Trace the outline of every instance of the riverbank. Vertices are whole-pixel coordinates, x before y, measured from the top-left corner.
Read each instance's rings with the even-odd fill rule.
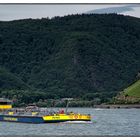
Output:
[[[94,105],[94,108],[108,108],[108,109],[112,108],[110,109],[114,108],[115,110],[115,108],[120,109],[118,108],[122,109],[125,109],[136,108],[140,109],[140,104],[118,104],[112,105],[108,104],[110,105],[105,104],[107,105],[103,104],[101,105]]]

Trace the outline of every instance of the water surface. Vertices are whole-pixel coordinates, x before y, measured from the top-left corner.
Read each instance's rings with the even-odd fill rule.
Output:
[[[72,111],[82,113],[88,113],[92,115],[92,123],[81,123],[83,124],[75,123],[76,124],[71,123],[67,123],[47,124],[28,124],[22,123],[4,122],[0,122],[0,136],[140,136],[140,110],[138,109],[103,109],[83,108],[70,108],[69,111]]]

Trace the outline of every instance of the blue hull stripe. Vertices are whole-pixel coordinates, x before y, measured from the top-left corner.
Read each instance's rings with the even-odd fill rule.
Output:
[[[4,121],[15,122],[28,123],[44,123],[44,121],[42,117],[38,117],[34,116],[36,117],[32,116],[16,116],[4,115],[0,115],[0,121]]]

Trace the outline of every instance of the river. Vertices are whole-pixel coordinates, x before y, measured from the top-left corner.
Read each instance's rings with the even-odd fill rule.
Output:
[[[0,122],[0,136],[140,136],[140,109],[104,109],[84,108],[69,108],[69,111],[72,111],[82,113],[86,113],[91,114],[92,118],[92,123],[81,123],[83,124],[75,123],[68,123],[48,124],[28,124],[22,123],[4,122]]]

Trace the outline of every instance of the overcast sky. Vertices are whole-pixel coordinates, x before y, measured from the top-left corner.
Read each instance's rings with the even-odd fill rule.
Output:
[[[9,5],[8,4],[2,5],[1,3],[0,8],[0,20],[2,21],[6,21],[18,19],[33,18],[37,18],[48,17],[50,18],[56,16],[62,16],[70,14],[85,13],[109,13],[119,13],[133,16],[138,17],[140,17],[140,4],[131,5],[125,4],[115,5],[99,4],[101,5],[93,4],[88,5],[80,4],[82,5],[76,4],[66,4],[50,5],[52,4],[46,5],[45,4],[39,5],[31,4],[25,5],[21,4],[13,5],[15,4]]]

